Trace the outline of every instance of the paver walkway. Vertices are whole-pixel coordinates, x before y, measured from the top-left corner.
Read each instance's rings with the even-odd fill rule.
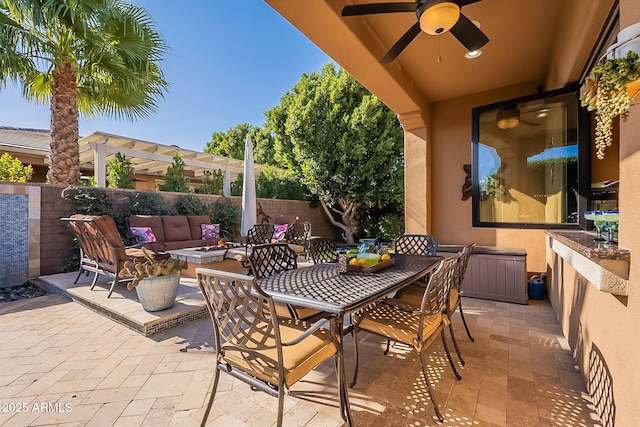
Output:
[[[211,321],[203,319],[147,338],[58,294],[0,304],[0,425],[13,426],[67,425],[110,426],[196,426],[201,421],[212,374]],[[592,413],[584,382],[577,370],[549,303],[536,301],[527,306],[464,298],[465,313],[476,342],[469,342],[457,314],[454,325],[467,365],[459,370],[464,378],[457,382],[441,354],[441,345],[433,344],[431,358],[437,396],[446,420],[443,426],[586,426],[597,425],[597,416]],[[362,354],[358,385],[349,392],[355,426],[414,426],[437,425],[430,402],[420,376],[420,364],[416,354],[403,345],[394,345],[387,357],[382,354],[385,341],[363,331],[359,336]],[[296,385],[286,402],[284,426],[343,426],[337,406],[337,391],[333,364],[329,361]],[[276,421],[276,399],[263,393],[251,391],[249,387],[227,375],[221,375],[219,392],[207,425],[215,426],[267,426]],[[345,342],[348,377],[352,372],[353,342],[349,336]]]

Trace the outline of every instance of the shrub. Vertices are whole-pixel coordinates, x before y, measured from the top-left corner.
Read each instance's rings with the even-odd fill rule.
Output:
[[[223,229],[229,231],[231,236],[237,236],[240,226],[241,213],[240,208],[229,199],[224,196],[211,205],[210,212],[210,216],[213,223],[219,223],[222,230]]]
[[[112,199],[103,191],[97,188],[89,187],[67,187],[61,194],[64,199],[74,201],[76,206],[75,213],[90,215],[112,215],[113,213]]]
[[[166,202],[160,194],[154,191],[147,191],[143,192],[136,192],[127,196],[128,202],[123,205],[122,212],[122,216],[137,215],[165,215],[171,213],[171,210]]]
[[[213,171],[206,171],[202,182],[202,186],[194,191],[197,193],[204,194],[214,194],[219,195],[223,194],[224,182],[224,174],[222,170],[215,170]]]
[[[209,215],[210,210],[197,196],[191,195],[185,195],[183,196],[179,196],[176,203],[176,210],[179,215]]]
[[[23,166],[20,160],[11,156],[9,153],[4,153],[0,158],[0,181],[19,182],[25,182],[31,179],[33,173],[33,169],[31,165]]]

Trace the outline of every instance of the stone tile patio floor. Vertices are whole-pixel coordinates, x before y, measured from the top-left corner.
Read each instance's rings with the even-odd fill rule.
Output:
[[[213,372],[212,326],[208,317],[146,337],[60,295],[49,295],[30,299],[0,304],[0,425],[15,426],[59,425],[64,426],[196,426],[201,421]],[[436,395],[445,418],[444,426],[593,426],[599,424],[581,376],[576,369],[568,346],[548,301],[532,301],[528,306],[465,298],[463,307],[476,343],[469,342],[457,313],[454,324],[466,365],[460,369],[463,380],[456,381],[442,353],[441,343],[436,342],[430,350]],[[415,352],[400,344],[393,345],[388,355],[383,355],[385,340],[363,331],[358,337],[362,353],[358,384],[349,393],[355,426],[415,426],[438,425],[420,373],[420,363]],[[343,426],[337,406],[337,389],[333,362],[327,361],[295,386],[285,404],[284,426]],[[251,391],[247,385],[226,375],[221,375],[219,390],[207,425],[214,426],[270,426],[276,422],[277,399],[263,393]],[[345,344],[347,376],[353,372],[352,337],[347,337]]]

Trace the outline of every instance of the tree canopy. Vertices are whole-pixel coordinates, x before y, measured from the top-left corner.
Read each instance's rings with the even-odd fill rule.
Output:
[[[330,62],[322,68],[321,72],[303,76],[293,89],[282,97],[280,104],[267,112],[267,125],[274,135],[275,158],[293,172],[318,197],[333,223],[343,229],[345,239],[350,242],[357,231],[357,211],[362,206],[380,206],[403,203],[404,188],[403,132],[395,113],[369,92],[343,69],[336,70]]]
[[[51,104],[51,117],[50,168],[46,178],[49,183],[77,184],[80,178],[78,136],[78,113],[91,117],[102,114],[114,117],[131,119],[147,117],[156,110],[157,102],[168,86],[163,77],[160,65],[167,48],[154,23],[143,8],[118,0],[48,0],[0,0],[0,88],[10,81],[21,83],[25,98],[31,101]]]

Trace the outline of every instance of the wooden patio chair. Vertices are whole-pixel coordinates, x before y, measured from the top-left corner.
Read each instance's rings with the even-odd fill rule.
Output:
[[[307,252],[311,258],[314,264],[329,262],[337,262],[338,255],[337,254],[337,246],[332,239],[328,238],[317,237],[308,240],[307,248]]]
[[[297,268],[297,253],[285,243],[273,243],[269,244],[255,245],[248,258],[252,274],[256,279],[263,278],[289,270]],[[324,312],[320,310],[304,307],[300,307],[289,305],[276,304],[276,313],[282,317],[287,317],[299,320],[307,320],[318,317]]]
[[[445,318],[443,312],[449,290],[453,284],[457,260],[461,256],[459,254],[454,257],[441,261],[437,269],[431,274],[419,307],[405,306],[400,302],[389,299],[383,300],[372,305],[361,312],[352,316],[353,325],[356,332],[365,330],[395,341],[399,341],[412,346],[419,353],[424,380],[436,414],[441,423],[443,420],[431,386],[428,373],[428,365],[425,352],[440,334],[446,355],[456,378],[461,379],[449,352],[444,333]],[[355,348],[355,368],[352,387],[356,384],[358,368],[358,349],[357,340],[354,340]]]
[[[206,302],[214,328],[215,344],[215,373],[212,382],[211,393],[201,426],[205,425],[217,392],[220,370],[247,383],[252,387],[278,397],[277,425],[282,426],[284,397],[292,385],[333,355],[338,366],[338,344],[326,327],[330,325],[329,320],[323,318],[314,324],[278,317],[273,299],[260,289],[254,277],[221,271],[198,268],[196,272],[198,284]]]
[[[93,272],[94,276],[90,287],[93,291],[99,274],[114,278],[109,289],[108,298],[112,294],[115,284],[119,282],[118,274],[126,260],[144,260],[144,254],[141,248],[142,244],[131,247],[125,247],[123,240],[118,231],[117,226],[112,217],[107,215],[93,216],[76,214],[68,218],[60,218],[66,222],[69,228],[73,233],[80,249],[80,267],[74,283],[78,281],[83,272]],[[155,253],[156,259],[168,258],[169,254],[161,254]]]

